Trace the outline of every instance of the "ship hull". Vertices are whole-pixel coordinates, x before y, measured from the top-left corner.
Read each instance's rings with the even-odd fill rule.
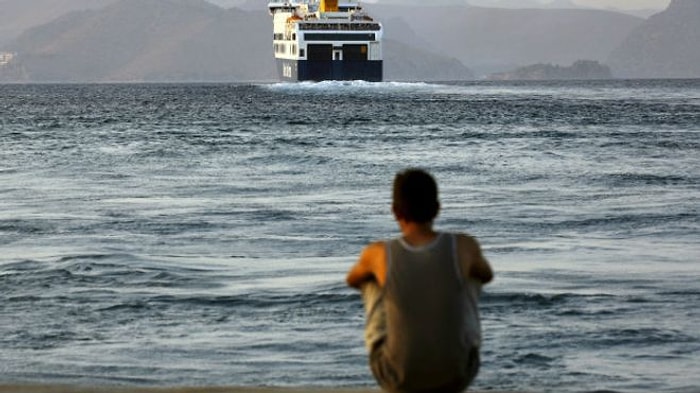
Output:
[[[383,75],[383,60],[364,60],[360,61],[340,60],[299,60],[277,59],[277,64],[278,74],[283,81],[314,81],[337,80],[362,80],[372,82],[378,82],[382,81]]]

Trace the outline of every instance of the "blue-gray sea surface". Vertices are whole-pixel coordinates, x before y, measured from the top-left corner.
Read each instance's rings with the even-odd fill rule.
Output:
[[[390,188],[395,172],[411,165],[431,169],[440,183],[443,209],[436,225],[439,229],[472,233],[479,239],[498,276],[481,297],[484,340],[481,372],[473,388],[565,392],[608,390],[628,392],[699,392],[700,384],[700,80],[539,83],[370,83],[157,85],[0,85],[0,383],[25,382],[156,385],[364,386],[373,384],[363,345],[363,314],[358,294],[344,286],[345,274],[366,242],[398,235],[390,210]]]

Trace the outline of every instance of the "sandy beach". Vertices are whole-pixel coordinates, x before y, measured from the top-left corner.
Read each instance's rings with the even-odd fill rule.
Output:
[[[18,384],[16,385],[0,385],[0,393],[310,393],[380,393],[382,390],[370,388],[334,388],[312,387],[308,388],[298,387],[291,388],[281,387],[137,387],[103,386],[59,385],[42,385]],[[489,393],[517,393],[500,391],[502,392],[489,391]]]

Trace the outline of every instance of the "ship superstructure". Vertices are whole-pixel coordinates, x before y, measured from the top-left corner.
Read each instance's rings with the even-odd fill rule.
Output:
[[[356,80],[381,81],[383,73],[382,46],[382,26],[365,13],[357,1],[346,1],[341,3],[337,0],[288,0],[270,2],[268,6],[273,19],[273,48],[279,75],[282,80],[291,81]]]

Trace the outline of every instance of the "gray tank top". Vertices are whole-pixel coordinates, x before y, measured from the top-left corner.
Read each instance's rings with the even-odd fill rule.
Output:
[[[429,388],[439,381],[448,382],[462,375],[468,362],[471,350],[480,346],[481,332],[477,302],[482,284],[475,280],[464,280],[457,257],[456,238],[454,234],[440,233],[432,243],[421,247],[413,247],[400,238],[387,242],[387,277],[384,289],[384,300],[387,322],[387,335],[384,354],[393,367],[401,384],[415,389]]]

